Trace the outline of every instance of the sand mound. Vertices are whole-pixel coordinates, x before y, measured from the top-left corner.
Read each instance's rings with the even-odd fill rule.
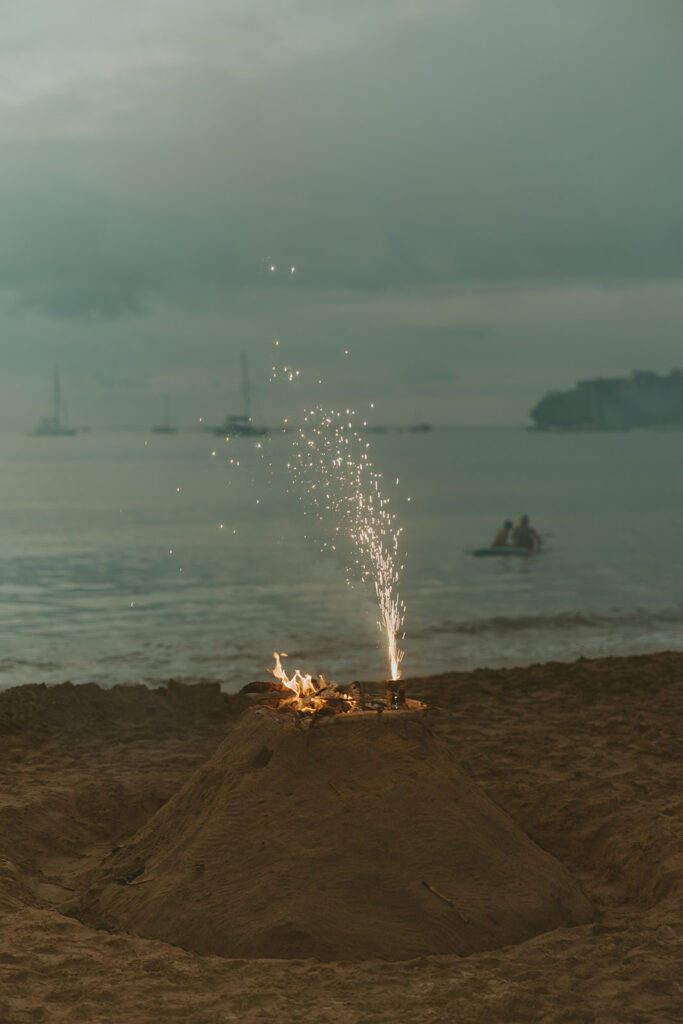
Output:
[[[432,734],[420,714],[365,714],[309,723],[260,709],[247,712],[216,752],[122,850],[109,857],[75,913],[88,923],[160,939],[199,953],[235,957],[316,957],[320,959],[411,958],[422,954],[467,953],[517,943],[546,930],[590,921],[591,906],[564,867],[532,842],[510,818],[461,772],[448,746]]]

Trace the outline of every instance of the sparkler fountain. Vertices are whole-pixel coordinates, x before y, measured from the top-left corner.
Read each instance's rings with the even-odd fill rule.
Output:
[[[336,550],[342,540],[350,543],[352,564],[347,566],[347,584],[356,576],[363,582],[371,581],[378,601],[380,616],[378,627],[385,637],[390,671],[387,693],[388,706],[396,708],[403,703],[404,691],[399,682],[403,651],[399,645],[406,608],[398,593],[400,566],[398,543],[402,530],[396,524],[396,515],[389,510],[389,498],[383,496],[380,486],[381,474],[374,470],[368,454],[369,445],[354,423],[352,410],[336,411],[317,405],[306,412],[303,422],[293,440],[293,457],[288,466],[292,477],[300,489],[299,498],[306,505],[305,514],[311,513],[327,528],[321,547]]]

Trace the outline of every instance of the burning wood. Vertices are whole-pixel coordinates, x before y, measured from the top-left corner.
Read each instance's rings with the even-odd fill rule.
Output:
[[[271,672],[275,678],[271,680],[258,680],[245,685],[240,692],[246,694],[264,694],[257,703],[278,711],[288,711],[298,714],[313,716],[325,716],[361,712],[405,709],[416,710],[424,707],[423,703],[406,699],[404,681],[392,680],[385,682],[385,696],[366,693],[359,681],[344,685],[327,682],[322,675],[317,679],[296,669],[292,676],[288,678],[280,659],[287,654],[274,652],[275,667]]]

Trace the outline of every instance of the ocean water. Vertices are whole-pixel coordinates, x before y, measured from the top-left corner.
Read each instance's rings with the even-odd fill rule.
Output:
[[[0,688],[27,682],[156,682],[171,678],[216,680],[229,691],[266,674],[275,650],[289,652],[291,665],[341,681],[384,678],[388,670],[371,586],[347,583],[343,554],[320,550],[284,468],[291,452],[291,437],[277,434],[257,449],[255,439],[225,439],[188,431],[165,437],[139,431],[92,431],[69,439],[0,434],[3,502],[0,523]],[[406,553],[400,591],[406,605],[403,675],[683,647],[683,552],[680,517],[683,506],[683,433],[658,431],[554,436],[513,428],[456,428],[423,433],[395,432],[368,435],[370,454],[402,528],[401,551]],[[516,518],[527,512],[544,539],[545,551],[529,559],[478,559],[470,551],[489,542],[503,518]]]

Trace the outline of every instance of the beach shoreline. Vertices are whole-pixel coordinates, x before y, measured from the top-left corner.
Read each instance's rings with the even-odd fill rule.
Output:
[[[322,962],[315,959],[225,959],[193,953],[162,941],[88,927],[70,914],[83,881],[115,848],[124,845],[214,753],[252,703],[247,696],[224,694],[218,683],[187,685],[170,680],[164,686],[25,685],[0,692],[0,969],[0,1020],[9,1024],[38,1020],[154,1024],[160,1020],[218,1024],[230,1021],[390,1022],[495,1021],[675,1021],[683,1006],[678,973],[683,947],[683,825],[682,786],[683,653],[666,653],[449,673],[407,680],[408,694],[429,704],[428,727],[453,750],[462,770],[540,847],[569,870],[595,909],[591,923],[544,932],[522,943],[465,956],[421,956],[405,961]]]

